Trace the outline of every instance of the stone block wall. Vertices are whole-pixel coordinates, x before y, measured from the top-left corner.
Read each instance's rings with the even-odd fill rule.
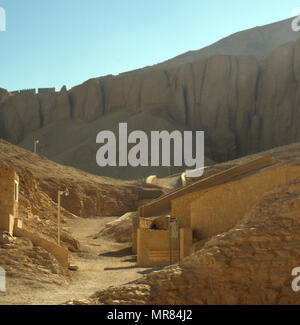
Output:
[[[170,253],[169,238],[169,234],[167,230],[159,230],[147,229],[139,228],[137,232],[137,248],[138,266],[162,266],[169,265],[170,261]],[[181,228],[180,231],[180,249],[178,246],[178,239],[173,237],[172,242],[172,263],[178,263],[179,248],[180,250],[180,258],[182,259],[187,256],[191,254],[192,244],[192,233],[191,229]]]
[[[11,218],[18,218],[18,210],[19,182],[19,178],[13,169],[6,167],[0,167],[0,229],[4,229],[10,232],[11,228]]]
[[[38,93],[41,94],[48,94],[55,93],[55,88],[38,88]]]
[[[292,166],[268,171],[260,173],[235,181],[211,188],[204,192],[198,194],[198,198],[189,201],[189,205],[188,214],[181,214],[181,218],[191,225],[192,230],[198,234],[200,240],[207,239],[215,235],[223,233],[235,226],[259,201],[264,194],[279,185],[283,185],[292,180],[300,177],[300,166]],[[176,215],[180,215],[180,206],[177,204],[177,211],[174,211]]]

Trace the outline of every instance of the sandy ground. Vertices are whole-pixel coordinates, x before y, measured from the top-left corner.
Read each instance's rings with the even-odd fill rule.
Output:
[[[78,266],[78,271],[71,272],[71,280],[60,286],[51,284],[42,287],[36,286],[21,286],[15,285],[8,280],[6,295],[0,295],[0,304],[4,305],[21,304],[33,305],[38,304],[47,305],[60,304],[72,299],[85,299],[97,291],[108,287],[121,285],[135,280],[154,269],[136,267],[136,256],[131,255],[131,250],[127,244],[122,244],[109,241],[101,238],[97,239],[93,239],[94,235],[103,227],[105,223],[115,220],[116,217],[99,218],[77,219],[69,222],[65,227],[81,244],[81,252],[71,253],[71,264]]]

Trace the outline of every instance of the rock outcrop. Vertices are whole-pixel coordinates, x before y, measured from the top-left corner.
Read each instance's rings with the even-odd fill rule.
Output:
[[[13,295],[21,300],[25,288],[31,287],[31,293],[35,288],[46,289],[49,284],[54,284],[58,286],[67,285],[70,280],[70,271],[60,265],[56,258],[41,247],[34,246],[30,240],[26,238],[16,237],[8,243],[4,243],[0,241],[0,253],[1,267],[5,269],[6,273],[6,295]],[[2,297],[0,293],[1,304],[7,304],[6,296]]]
[[[111,240],[116,241],[122,243],[131,242],[132,240],[132,230],[133,218],[137,216],[137,212],[128,212],[116,220],[105,224],[105,227],[93,238],[99,238],[101,237],[108,238]]]
[[[291,19],[235,34],[205,49],[188,53],[158,65],[114,76],[108,76],[92,79],[68,91],[64,88],[59,93],[42,95],[22,94],[10,95],[3,89],[0,94],[0,135],[5,139],[28,149],[32,149],[32,136],[41,138],[41,153],[50,159],[100,175],[107,175],[121,178],[128,174],[130,178],[146,176],[152,173],[161,176],[166,175],[168,171],[145,170],[132,175],[129,171],[119,170],[115,172],[97,167],[95,160],[96,150],[95,137],[98,132],[104,129],[115,131],[119,122],[128,122],[133,128],[141,130],[161,129],[202,130],[206,132],[206,156],[214,161],[224,161],[300,140],[299,128],[300,122],[299,108],[300,48],[299,34],[291,30]],[[59,141],[53,134],[60,134]]]

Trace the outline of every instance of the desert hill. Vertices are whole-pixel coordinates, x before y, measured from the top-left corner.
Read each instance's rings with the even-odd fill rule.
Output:
[[[68,165],[99,175],[131,179],[156,174],[160,176],[168,175],[168,168],[99,168],[96,164],[95,158],[97,147],[95,139],[97,133],[102,130],[116,130],[119,122],[128,122],[130,130],[198,130],[206,131],[206,155],[208,163],[214,161],[219,162],[229,160],[300,140],[299,129],[299,82],[300,74],[299,55],[300,47],[299,34],[292,31],[290,27],[291,19],[237,33],[201,50],[185,54],[159,65],[129,72],[114,76],[108,76],[92,79],[67,91],[65,87],[55,94],[10,94],[4,89],[0,91],[0,136],[6,140],[32,151],[33,137],[40,138],[39,150],[41,154],[57,162]],[[172,169],[172,173],[180,171]]]
[[[0,158],[2,166],[7,166],[14,169],[20,177],[20,216],[29,227],[33,227],[39,231],[53,238],[56,238],[57,198],[57,191],[63,189],[68,188],[70,193],[69,197],[62,197],[62,213],[64,218],[87,217],[96,216],[100,217],[107,216],[119,216],[129,211],[135,211],[139,205],[147,200],[161,195],[164,191],[159,187],[150,186],[140,181],[124,181],[91,175],[76,169],[58,164],[51,161],[44,157],[34,154],[0,139]]]

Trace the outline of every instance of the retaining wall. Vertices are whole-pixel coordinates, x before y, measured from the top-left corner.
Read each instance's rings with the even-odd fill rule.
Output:
[[[23,228],[15,227],[14,230],[14,235],[20,237],[24,237],[30,239],[34,245],[39,246],[43,248],[54,256],[62,266],[67,267],[69,267],[69,253],[68,249],[63,248],[52,242],[44,238],[43,238],[32,232]]]
[[[291,166],[256,174],[249,177],[214,187],[209,189],[203,193],[199,193],[198,198],[194,198],[190,201],[188,210],[184,205],[180,210],[179,201],[174,206],[174,213],[182,219],[191,226],[192,230],[197,231],[201,239],[206,239],[210,237],[227,231],[238,223],[248,211],[260,201],[264,193],[279,185],[284,184],[300,176],[300,166]]]

